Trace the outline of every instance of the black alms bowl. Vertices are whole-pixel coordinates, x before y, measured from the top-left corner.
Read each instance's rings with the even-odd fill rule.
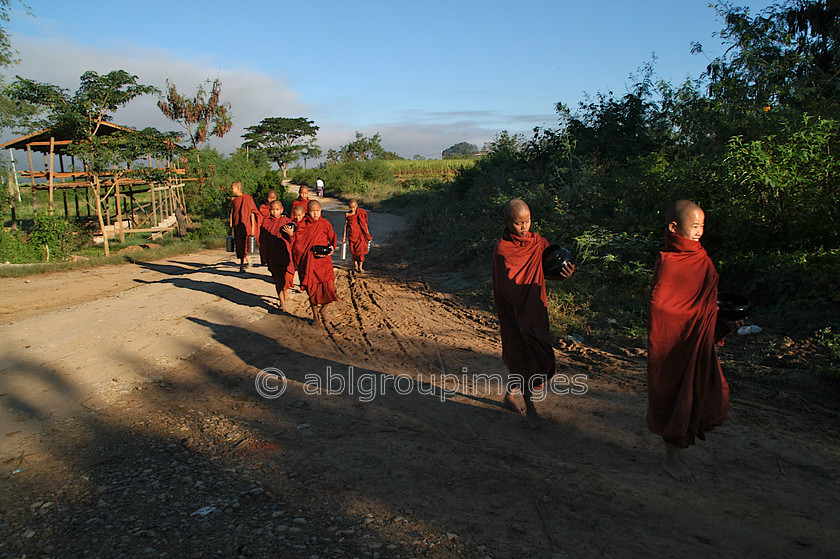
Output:
[[[718,316],[724,320],[733,321],[746,320],[750,307],[750,300],[746,297],[738,294],[723,292],[719,292],[717,301],[718,309]]]
[[[320,256],[325,256],[329,254],[331,250],[331,246],[319,245],[313,245],[310,250],[314,254]]]
[[[562,270],[566,263],[572,263],[572,257],[570,251],[558,245],[554,244],[545,249],[542,256],[544,273],[546,279],[553,280],[563,280]]]

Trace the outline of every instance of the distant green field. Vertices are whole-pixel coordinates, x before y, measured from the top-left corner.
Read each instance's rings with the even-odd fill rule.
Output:
[[[443,160],[386,160],[382,161],[395,176],[399,180],[405,180],[413,178],[439,177],[444,178],[449,177],[453,177],[459,169],[472,167],[475,163],[476,159],[445,159]]]

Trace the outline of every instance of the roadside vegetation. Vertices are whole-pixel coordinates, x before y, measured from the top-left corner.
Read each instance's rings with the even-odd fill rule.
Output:
[[[443,151],[443,160],[403,159],[383,148],[379,134],[367,137],[357,131],[355,139],[341,148],[328,150],[325,163],[306,169],[307,160],[322,156],[315,142],[318,126],[306,118],[269,117],[250,129],[241,148],[229,156],[203,146],[213,115],[205,115],[204,124],[185,122],[193,147],[184,153],[188,169],[186,195],[192,224],[185,239],[168,239],[144,253],[122,253],[102,261],[91,241],[88,220],[66,221],[55,216],[33,215],[25,203],[17,205],[17,230],[11,228],[9,196],[3,201],[5,228],[0,233],[0,262],[44,263],[49,246],[50,269],[163,256],[166,251],[190,250],[222,242],[227,233],[230,183],[238,179],[259,202],[274,188],[288,209],[295,195],[285,191],[284,180],[313,187],[317,178],[325,180],[328,195],[358,199],[364,207],[402,213],[412,219],[415,247],[411,257],[433,272],[459,275],[462,293],[488,305],[490,291],[488,265],[494,244],[502,232],[501,207],[511,197],[521,197],[532,207],[533,230],[573,251],[579,271],[566,284],[549,283],[551,321],[556,337],[600,339],[623,337],[641,344],[645,334],[645,307],[652,264],[663,239],[663,209],[675,198],[691,198],[706,210],[706,233],[703,240],[721,275],[721,289],[748,294],[757,310],[777,315],[810,313],[818,318],[812,334],[837,363],[840,299],[840,141],[840,96],[836,76],[840,69],[840,9],[817,1],[776,4],[755,15],[724,2],[715,6],[724,25],[719,35],[730,46],[724,55],[710,61],[706,73],[676,85],[656,77],[655,59],[639,68],[627,93],[597,93],[575,107],[557,102],[558,124],[525,137],[502,131],[481,150],[464,142]],[[167,102],[174,121],[182,114],[173,108],[183,100],[171,85]],[[221,85],[213,82],[214,107],[228,108],[220,99]],[[223,110],[217,135],[230,127]],[[204,103],[201,87],[193,103]],[[703,56],[703,46],[695,43],[693,50]],[[148,239],[135,238],[131,243],[148,244]]]

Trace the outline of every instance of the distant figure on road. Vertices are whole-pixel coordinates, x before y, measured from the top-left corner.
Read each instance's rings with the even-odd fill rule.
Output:
[[[319,177],[320,178],[317,178],[315,187],[316,189],[316,194],[321,198],[323,198],[325,185],[324,181]]]
[[[368,248],[368,244],[372,239],[368,225],[368,216],[366,211],[358,206],[358,201],[352,198],[349,202],[349,211],[345,213],[345,224],[343,238],[343,242],[347,242],[348,238],[350,242],[350,250],[353,261],[355,271],[364,272],[364,267],[365,255],[369,252]]]
[[[704,232],[704,213],[698,205],[688,200],[679,200],[671,204],[666,213],[667,227],[664,246],[655,263],[648,309],[648,363],[647,368],[648,396],[647,423],[652,432],[663,437],[665,444],[664,470],[677,480],[687,482],[697,480],[686,464],[683,450],[695,443],[695,437],[705,441],[705,433],[724,422],[728,415],[729,386],[723,375],[714,346],[717,314],[717,297],[718,275],[700,240]]]
[[[518,413],[524,413],[530,426],[535,429],[545,423],[536,410],[532,397],[556,372],[555,357],[550,335],[542,254],[549,245],[548,241],[537,233],[530,232],[531,214],[528,205],[520,199],[512,199],[504,205],[504,221],[505,229],[495,248],[492,263],[493,295],[498,316],[502,343],[502,358],[510,374],[505,396],[503,401],[506,407]],[[568,263],[563,267],[562,276],[566,279],[575,272],[574,264]],[[522,391],[524,407],[516,401],[515,394]]]
[[[230,185],[233,197],[229,225],[233,232],[236,256],[240,259],[240,272],[244,272],[245,262],[251,265],[250,257],[247,253],[246,248],[247,237],[258,233],[257,227],[259,211],[252,197],[248,194],[243,194],[241,181],[236,181]]]

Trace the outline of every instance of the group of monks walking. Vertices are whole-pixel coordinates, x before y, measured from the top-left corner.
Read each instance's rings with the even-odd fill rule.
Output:
[[[267,193],[267,201],[258,208],[250,195],[242,192],[242,183],[237,181],[230,186],[233,197],[229,224],[234,238],[234,246],[241,272],[251,265],[251,256],[247,250],[247,236],[254,236],[259,246],[260,263],[268,268],[276,289],[279,308],[285,313],[297,274],[300,290],[308,294],[313,324],[322,325],[333,323],[329,305],[337,300],[332,256],[337,246],[337,237],[332,225],[322,214],[322,206],[319,200],[309,200],[309,188],[301,185],[298,198],[292,204],[291,217],[285,215],[283,205],[273,189]],[[365,257],[372,239],[369,229],[367,213],[359,207],[356,200],[351,200],[345,216],[344,243],[348,239],[355,270],[363,273]]]
[[[667,210],[665,244],[655,263],[648,307],[648,428],[665,440],[664,470],[679,481],[695,481],[683,451],[728,418],[729,388],[718,361],[715,345],[738,324],[717,324],[717,271],[699,241],[704,231],[705,215],[698,205],[687,200],[677,200]],[[531,230],[531,210],[522,199],[512,199],[504,205],[504,230],[494,250],[491,269],[494,301],[499,320],[503,361],[510,374],[502,404],[512,411],[524,415],[531,427],[537,428],[547,423],[536,410],[533,397],[556,374],[556,362],[549,328],[544,257],[549,241]],[[233,202],[230,221],[242,273],[248,258],[245,236],[258,234],[261,262],[267,265],[276,287],[280,308],[285,311],[296,271],[301,289],[308,295],[314,324],[331,324],[329,305],[337,300],[332,256],[338,241],[332,225],[322,217],[321,202],[309,199],[308,187],[303,186],[292,206],[292,217],[286,217],[274,191],[269,191],[267,203],[258,209],[250,195],[243,194],[241,182],[232,184]],[[352,199],[345,217],[343,242],[348,240],[356,271],[362,273],[370,236],[367,213]],[[575,265],[566,261],[559,278],[567,280],[575,271]]]

